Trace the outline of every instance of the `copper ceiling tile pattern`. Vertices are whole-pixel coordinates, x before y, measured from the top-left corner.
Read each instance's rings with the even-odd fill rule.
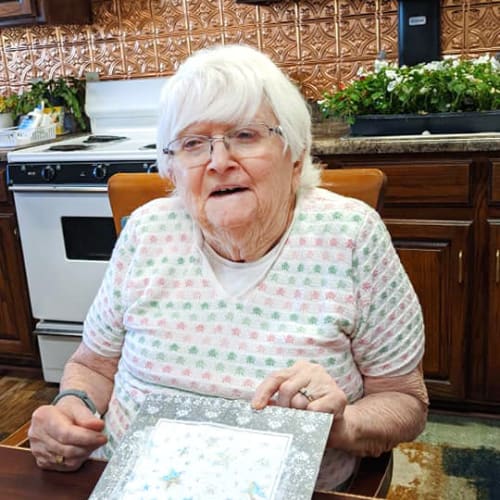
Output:
[[[240,27],[252,27],[256,33],[257,29],[258,17],[259,11],[257,6],[246,4],[237,4],[232,0],[221,0],[222,16],[222,24],[224,29],[228,29]]]
[[[189,30],[192,33],[196,33],[200,34],[209,30],[218,30],[220,33],[221,23],[221,9],[217,0],[208,1],[204,0],[190,0],[186,2],[187,10],[187,14]]]
[[[223,35],[220,30],[206,30],[193,33],[190,37],[190,51],[194,52],[205,47],[210,46],[216,44],[221,44],[223,40]]]
[[[263,26],[262,31],[262,51],[271,57],[276,64],[283,65],[293,63],[298,63],[299,60],[297,40],[297,27],[295,23],[282,23],[277,25]]]
[[[321,65],[322,63],[337,61],[339,56],[339,50],[338,41],[336,33],[336,26],[334,19],[326,20],[311,22],[303,22],[300,26],[301,37],[300,54],[300,60],[305,64],[316,63]]]
[[[34,26],[29,30],[28,35],[29,42],[32,48],[39,47],[53,46],[58,44],[61,40],[61,35],[59,27],[55,26]]]
[[[188,19],[187,14],[184,9],[184,4],[183,0],[172,0],[168,1],[151,1],[151,12],[154,34],[161,37],[166,36],[172,36],[177,34],[182,36],[186,34],[188,30]]]
[[[107,42],[96,42],[92,47],[93,55],[92,53],[95,71],[104,77],[123,78],[127,76],[126,67],[124,59],[124,49],[122,41],[109,41]],[[140,77],[140,74],[135,74],[134,77]]]
[[[189,47],[188,38],[186,35],[180,35],[175,37],[165,37],[157,39],[157,45],[158,63],[159,75],[170,75],[174,73],[180,64],[187,56]]]
[[[333,19],[337,14],[337,0],[319,0],[316,2],[299,2],[298,6],[299,18],[300,22],[311,21],[326,19]]]
[[[84,78],[86,73],[96,71],[92,56],[90,49],[90,45],[88,44],[64,45],[62,47],[62,58],[64,62],[63,75],[71,75],[80,78]]]
[[[362,16],[349,16],[341,17],[339,29],[340,49],[340,56],[343,61],[356,61],[369,59],[373,59],[378,55],[379,51],[377,40],[377,23],[374,15],[364,15]]]
[[[92,16],[95,22],[90,27],[92,38],[96,41],[116,40],[120,38],[121,34],[120,21],[120,14],[118,4],[127,0],[113,0],[95,1],[92,2]],[[84,29],[84,25],[80,28]]]
[[[63,49],[69,46],[81,44],[89,44],[93,36],[93,32],[90,26],[83,27],[78,25],[63,25],[57,27],[58,43],[60,43]]]
[[[33,71],[35,78],[48,79],[56,78],[63,75],[62,66],[62,59],[59,45],[55,45],[51,47],[44,47],[40,48],[36,47],[32,49]]]
[[[379,0],[380,8],[380,12],[397,12],[398,8],[398,0]]]
[[[16,27],[8,29],[4,28],[0,30],[0,35],[2,43],[3,50],[17,50],[28,49],[31,45],[31,36],[30,38],[31,31],[25,28],[21,27]]]
[[[5,51],[5,62],[9,80],[11,86],[18,87],[26,87],[34,77],[35,74],[31,51],[29,48],[24,50],[13,50]]]
[[[183,60],[195,50],[216,43],[246,43],[266,52],[299,83],[308,97],[319,97],[324,90],[354,78],[359,67],[371,68],[379,51],[384,49],[389,60],[396,61],[398,52],[397,31],[398,0],[289,0],[267,5],[236,4],[234,0],[92,0],[93,24],[88,26],[42,26],[3,28],[0,33],[0,91],[17,90],[27,86],[33,78],[66,75],[84,76],[87,71],[97,71],[103,79],[131,78],[172,74]],[[500,50],[500,2],[481,0],[441,0],[442,55],[457,54],[471,57],[489,52],[494,53]]]
[[[447,7],[442,9],[441,14],[441,49],[443,53],[452,54],[460,54],[464,50],[465,44],[465,32],[464,27],[465,11],[460,7]]]
[[[304,65],[300,66],[298,74],[298,80],[300,83],[303,94],[309,99],[316,99],[321,96],[321,93],[326,90],[332,90],[335,86],[333,82],[338,82],[338,64],[326,64],[322,65],[312,64],[310,65]]]
[[[260,22],[264,25],[268,25],[283,23],[292,23],[297,21],[298,17],[298,6],[301,2],[284,1],[284,2],[271,4],[266,6],[262,5],[258,6],[258,14]]]
[[[467,9],[465,22],[466,26],[465,46],[467,50],[478,50],[488,51],[490,47],[498,46],[500,43],[500,2],[486,4],[476,4]]]
[[[338,0],[338,10],[341,16],[348,16],[364,14],[374,14],[377,10],[377,6],[379,2],[375,0]]]
[[[142,38],[134,40],[126,40],[123,45],[126,74],[136,74],[144,77],[157,75],[159,72],[159,65],[155,40],[151,38]]]
[[[379,42],[379,48],[384,51],[388,60],[397,61],[398,57],[398,40],[394,33],[397,33],[398,25],[398,20],[397,13],[393,11],[388,11],[380,15],[378,26],[379,31],[377,35]]]
[[[120,31],[121,34],[125,39],[129,37],[140,37],[147,36],[151,37],[154,33],[154,24],[151,9],[151,0],[135,0],[131,1],[123,1],[119,3]]]
[[[371,62],[366,63],[364,62],[342,62],[338,64],[338,81],[334,83],[338,85],[340,82],[349,82],[355,78],[359,70],[362,68],[366,70],[370,70],[374,64]]]
[[[224,44],[244,44],[249,45],[256,48],[259,48],[259,42],[257,34],[257,30],[253,27],[246,27],[240,28],[224,29]]]

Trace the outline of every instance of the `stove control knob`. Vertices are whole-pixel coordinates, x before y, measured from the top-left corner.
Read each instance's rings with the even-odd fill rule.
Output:
[[[41,175],[42,179],[48,182],[52,181],[54,178],[56,174],[55,169],[51,166],[44,166],[41,170]]]
[[[95,179],[100,180],[104,179],[106,175],[107,171],[106,172],[106,167],[103,165],[102,165],[99,164],[94,167],[92,174]]]

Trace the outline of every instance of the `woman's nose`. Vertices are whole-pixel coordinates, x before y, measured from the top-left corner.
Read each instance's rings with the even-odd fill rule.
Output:
[[[218,138],[215,140],[213,140],[211,144],[210,161],[208,165],[210,169],[221,171],[231,166],[230,157],[231,159],[231,154],[228,146],[223,138]]]

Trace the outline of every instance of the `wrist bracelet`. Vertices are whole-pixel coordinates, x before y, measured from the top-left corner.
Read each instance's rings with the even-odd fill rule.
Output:
[[[68,389],[60,392],[54,399],[51,404],[56,405],[58,401],[67,396],[73,396],[79,398],[85,405],[96,417],[100,418],[100,415],[94,403],[87,394],[87,393],[81,390],[72,389]]]

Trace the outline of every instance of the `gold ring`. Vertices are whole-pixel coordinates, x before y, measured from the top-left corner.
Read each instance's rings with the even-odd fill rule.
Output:
[[[56,455],[55,458],[55,463],[59,465],[62,465],[64,463],[65,459],[65,457],[61,455]]]
[[[309,402],[315,401],[314,400],[314,398],[310,392],[304,387],[304,388],[299,389],[298,393],[302,394],[305,398],[306,397]]]

